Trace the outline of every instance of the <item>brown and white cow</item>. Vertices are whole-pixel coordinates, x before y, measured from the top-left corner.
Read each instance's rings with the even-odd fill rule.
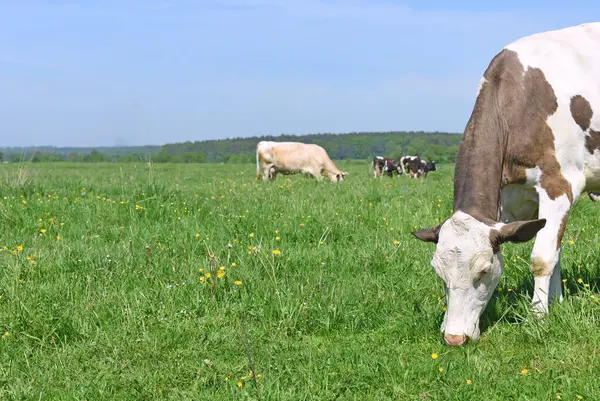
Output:
[[[407,156],[402,156],[400,159],[400,165],[402,169],[403,173],[408,174],[410,173],[409,164],[412,160],[415,160],[420,158],[417,156],[405,155]]]
[[[447,300],[447,309],[441,328],[446,344],[455,346],[480,337],[479,320],[496,287],[503,268],[500,246],[506,242],[525,242],[535,237],[530,267],[534,277],[533,308],[541,315],[547,314],[550,300],[562,301],[560,264],[561,244],[570,209],[584,191],[600,191],[600,23],[590,23],[528,36],[507,45],[492,59],[481,80],[477,98],[457,153],[454,181],[454,197],[453,214],[440,225],[413,232],[416,237],[436,244],[431,266],[444,283]]]
[[[430,171],[435,171],[436,169],[435,162],[427,162],[423,160],[418,157],[414,157],[404,162],[408,168],[409,172],[411,178],[417,179],[421,177],[424,179]]]
[[[296,142],[286,142],[260,141],[257,145],[256,154],[257,178],[260,179],[262,174],[263,181],[275,179],[277,173],[287,174],[300,173],[307,174],[320,180],[323,176],[329,177],[332,182],[343,181],[348,173],[340,171],[331,160],[324,148],[315,144],[307,144]]]
[[[402,173],[399,163],[398,165],[393,159],[385,157],[380,156],[376,156],[372,162],[373,171],[375,179],[376,178],[381,176],[386,173],[389,177],[393,177],[394,170],[398,175],[399,179]]]

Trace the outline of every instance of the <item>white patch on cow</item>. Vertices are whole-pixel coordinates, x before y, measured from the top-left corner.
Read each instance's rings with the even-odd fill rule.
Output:
[[[507,223],[520,220],[532,220],[537,218],[537,211],[539,202],[536,190],[532,187],[516,184],[510,184],[503,187],[501,191],[501,212],[500,221],[503,223]]]
[[[376,159],[383,160],[384,158],[380,156],[376,156]]]
[[[441,331],[446,336],[465,336],[473,340],[478,340],[480,335],[479,324],[479,318],[495,289],[502,271],[502,257],[500,252],[494,254],[490,240],[490,233],[492,228],[464,212],[457,210],[441,227],[438,241],[432,261],[432,265],[437,275],[443,280],[447,294],[448,304]]]
[[[476,96],[479,96],[479,94],[482,88],[484,83],[487,82],[487,81],[485,77],[481,77],[480,80],[477,90],[477,92]]]

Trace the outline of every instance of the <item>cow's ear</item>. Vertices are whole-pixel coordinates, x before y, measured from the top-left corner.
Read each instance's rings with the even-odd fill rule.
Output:
[[[505,224],[502,225],[499,230],[493,229],[490,235],[493,245],[497,246],[505,242],[526,242],[532,239],[546,224],[546,220],[545,218],[527,221],[517,221]]]
[[[441,224],[435,227],[425,228],[411,233],[417,238],[423,241],[428,242],[432,242],[437,244],[439,237],[439,233],[441,226]]]

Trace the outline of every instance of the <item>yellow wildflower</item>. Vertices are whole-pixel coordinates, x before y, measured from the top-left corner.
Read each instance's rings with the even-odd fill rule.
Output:
[[[278,255],[282,252],[280,250],[276,249],[274,251],[273,249],[273,253],[274,255]]]
[[[438,358],[438,354],[436,353],[432,353],[431,356],[432,359],[436,359]]]
[[[398,240],[394,239],[393,241],[394,245],[399,245],[400,243]]]
[[[469,379],[467,379],[466,382],[467,385],[471,385],[472,383],[473,382]]]
[[[520,374],[522,375],[526,375],[528,373],[528,369],[525,368],[521,370]]]
[[[235,285],[240,286],[242,285],[242,281],[238,280],[237,279],[234,283]]]
[[[577,282],[581,284],[582,282],[583,284],[583,282],[582,278],[578,278]]]
[[[249,238],[253,238],[254,237],[254,233],[250,233],[249,236]]]

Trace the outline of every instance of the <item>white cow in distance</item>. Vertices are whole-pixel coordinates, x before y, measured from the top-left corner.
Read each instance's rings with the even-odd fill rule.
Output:
[[[285,142],[261,141],[257,144],[256,155],[257,177],[259,180],[262,174],[263,181],[275,179],[277,173],[288,174],[297,173],[301,173],[309,175],[319,180],[324,176],[329,178],[333,182],[343,181],[348,172],[340,171],[331,160],[324,148],[315,144],[306,144],[298,142]]]

